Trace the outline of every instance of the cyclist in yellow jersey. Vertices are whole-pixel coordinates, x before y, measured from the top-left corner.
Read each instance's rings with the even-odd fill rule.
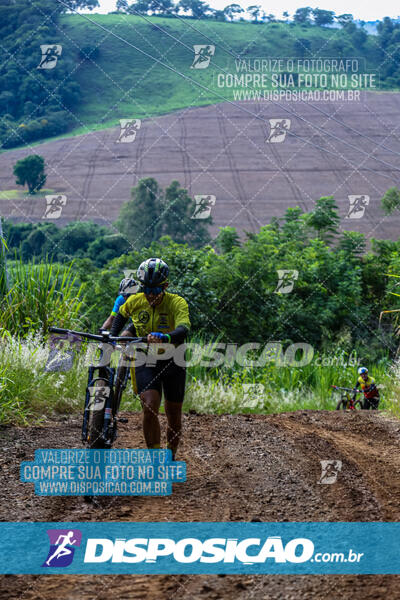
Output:
[[[364,393],[364,397],[363,408],[368,410],[370,408],[376,410],[378,407],[380,399],[379,391],[376,385],[374,377],[369,376],[368,369],[365,367],[360,367],[358,371],[359,378],[358,376],[357,382],[354,389],[360,389]]]
[[[120,307],[111,329],[111,335],[117,335],[126,322],[127,318],[130,317],[137,336],[146,337],[149,344],[158,343],[168,343],[176,345],[183,343],[190,329],[189,311],[187,303],[181,296],[167,292],[169,268],[165,262],[158,258],[150,258],[141,264],[137,273],[137,278],[142,286],[142,291],[132,296]],[[153,355],[152,360],[135,367],[136,382],[143,409],[143,431],[148,448],[160,448],[160,428],[158,416],[163,391],[165,402],[165,411],[168,423],[167,432],[167,444],[175,457],[181,434],[181,417],[185,388],[186,371],[184,366],[177,364],[173,358],[157,358]]]

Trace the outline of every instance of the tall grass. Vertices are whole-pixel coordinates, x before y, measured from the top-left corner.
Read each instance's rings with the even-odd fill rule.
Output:
[[[0,348],[0,424],[16,424],[27,425],[46,419],[56,413],[65,414],[77,411],[83,398],[86,381],[82,378],[84,358],[83,354],[76,362],[71,370],[65,373],[56,372],[47,374],[44,370],[49,352],[48,346],[44,344],[41,336],[29,334],[23,340],[3,333]]]
[[[310,364],[300,368],[286,366],[280,367],[271,360],[265,367],[255,368],[237,367],[208,369],[200,366],[188,367],[187,386],[184,411],[193,410],[200,413],[268,413],[306,409],[335,409],[337,398],[331,398],[331,384],[351,386],[355,383],[357,365],[335,364],[334,356],[315,356]],[[0,424],[32,424],[58,414],[80,413],[83,408],[88,364],[92,362],[95,345],[82,346],[71,371],[50,373],[44,371],[49,350],[40,334],[29,334],[23,339],[3,332],[0,349]],[[400,362],[391,367],[383,364],[368,365],[372,374],[383,388],[380,408],[400,416],[399,394],[400,390]],[[122,410],[140,410],[140,402],[128,385],[121,407]],[[262,385],[250,399],[245,386],[250,384]]]
[[[40,332],[45,333],[50,325],[56,325],[60,327],[75,327],[82,319],[83,295],[83,285],[78,285],[73,270],[73,263],[66,266],[46,261],[39,263],[32,262],[23,263],[21,259],[15,261],[10,269],[9,275],[11,282],[11,286],[8,292],[2,296],[0,303],[0,329],[7,331],[14,335],[25,335],[29,332]],[[4,271],[0,278],[0,290],[4,275]]]

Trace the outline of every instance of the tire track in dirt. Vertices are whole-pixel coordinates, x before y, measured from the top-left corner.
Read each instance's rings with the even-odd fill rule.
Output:
[[[99,153],[106,148],[106,140],[109,135],[109,131],[105,130],[100,140],[93,151],[90,155],[88,163],[88,171],[83,183],[83,187],[75,220],[79,221],[84,219],[88,212],[88,202],[90,195],[90,191],[94,177]]]
[[[187,150],[187,129],[184,114],[180,114],[179,121],[181,128],[181,135],[179,144],[182,157],[182,165],[184,176],[184,188],[188,190],[190,196],[192,194],[191,189],[190,159]]]
[[[248,206],[248,195],[244,190],[232,151],[231,146],[231,142],[228,137],[226,129],[226,121],[220,108],[217,104],[216,111],[217,121],[222,140],[222,143],[228,163],[233,182],[237,193],[242,210],[246,215],[250,227],[250,231],[254,233],[258,232],[259,228],[259,224],[254,216]]]
[[[146,140],[147,127],[143,122],[138,132],[137,137],[138,139],[136,147],[135,162],[132,167],[134,177],[133,178],[132,187],[135,187],[139,181],[143,176],[143,156],[145,148]]]
[[[356,167],[351,167],[349,163],[354,164],[354,160],[352,157],[348,163],[344,152],[343,150],[340,157],[338,151],[338,158],[345,162],[345,169],[351,169],[353,172],[351,177],[347,174],[335,167],[335,161],[329,162],[328,155],[322,151],[321,155],[326,165],[326,173],[332,173],[337,181],[337,187],[328,195],[333,195],[336,201],[337,190],[342,190],[339,195],[344,197],[345,201],[348,201],[348,195],[359,194],[363,193],[361,188],[354,189],[351,183],[352,177],[361,177],[364,182],[364,177],[368,180],[370,176],[368,172],[363,176],[361,175],[362,171],[362,166],[359,174]],[[319,145],[327,147],[328,150],[332,151],[336,151],[336,148],[332,149],[331,144],[326,145],[323,137],[318,133],[314,133],[312,139]],[[371,227],[376,221],[376,215],[373,219],[368,213],[368,206],[364,214],[365,222],[369,222]],[[345,208],[348,212],[349,206],[345,204]]]
[[[273,156],[275,160],[275,163],[279,169],[279,171],[287,182],[291,190],[293,195],[293,199],[297,200],[298,205],[305,213],[307,210],[306,202],[304,198],[301,191],[293,180],[288,171],[285,167],[277,149],[274,143],[270,143],[269,146],[270,151]]]
[[[288,171],[287,163],[289,163],[290,159],[285,159],[285,164],[278,151],[275,144],[273,143],[266,144],[264,130],[263,131],[263,135],[264,137],[263,142],[268,149],[271,153],[273,157],[275,164],[272,164],[273,167],[277,169],[287,182],[292,192],[293,198],[297,200],[298,206],[300,206],[305,213],[307,211],[306,202],[303,197],[302,193],[293,179],[290,175]],[[258,103],[257,106],[259,115],[263,116],[263,106]],[[276,180],[276,173],[272,177]]]

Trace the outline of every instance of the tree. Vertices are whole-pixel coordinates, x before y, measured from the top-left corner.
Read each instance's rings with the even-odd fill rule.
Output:
[[[308,215],[307,222],[308,226],[316,231],[318,235],[318,237],[326,242],[331,241],[333,235],[337,234],[338,230],[337,228],[340,221],[340,218],[337,212],[338,208],[332,195],[327,197],[322,197],[316,201],[316,208]]]
[[[247,8],[247,11],[251,16],[254,22],[256,23],[258,22],[258,18],[261,14],[262,13],[262,9],[260,5],[252,5]]]
[[[216,20],[219,21],[226,21],[226,16],[223,10],[219,10],[211,9],[210,7],[210,12],[212,17]]]
[[[205,17],[207,12],[211,10],[208,4],[207,4],[201,0],[180,0],[178,6],[184,13],[191,12],[191,16],[196,19],[201,19]]]
[[[297,24],[310,24],[311,21],[310,16],[312,12],[312,8],[310,7],[305,7],[301,8],[298,8],[295,13],[293,17],[294,22]]]
[[[351,231],[344,231],[338,246],[339,250],[343,250],[349,257],[359,257],[363,255],[365,251],[366,247],[365,237],[363,233]]]
[[[348,13],[344,13],[335,17],[336,21],[344,28],[348,24],[353,22],[353,15]]]
[[[16,177],[16,183],[23,186],[28,185],[29,194],[34,194],[42,188],[46,181],[45,166],[44,158],[38,155],[30,155],[25,158],[18,160],[13,169],[13,172]]]
[[[129,5],[128,7],[128,1],[126,0],[117,0],[116,4],[116,8],[118,12],[128,13],[126,12],[128,12]]]
[[[303,38],[299,38],[295,40],[294,45],[295,54],[303,58],[309,53],[311,53],[311,42],[309,39]]]
[[[234,20],[235,15],[239,14],[244,12],[244,9],[239,5],[234,3],[227,6],[223,9],[228,18],[232,21]]]
[[[386,215],[389,215],[397,209],[400,208],[400,191],[397,187],[392,187],[387,190],[384,195],[381,201],[381,206]]]
[[[181,188],[178,181],[174,181],[166,188],[164,197],[162,201],[162,212],[160,218],[161,227],[159,232],[163,235],[168,235],[175,241],[179,243],[188,243],[194,247],[202,247],[211,239],[207,229],[207,225],[211,224],[211,218],[201,219],[192,219],[196,207],[195,204],[188,194],[186,189]]]
[[[175,8],[172,0],[149,0],[149,10],[154,14],[163,15],[167,14],[167,15],[172,13],[174,8]]]
[[[365,43],[367,41],[368,35],[365,30],[360,28],[356,28],[352,34],[351,37],[354,46],[357,47],[361,48]]]
[[[134,249],[139,249],[150,244],[153,240],[157,239],[160,228],[160,198],[162,191],[154,178],[147,178],[140,181],[136,187],[132,188],[131,194],[132,198],[130,201],[123,204],[116,224],[118,228],[126,237],[131,242]]]
[[[317,26],[322,26],[332,24],[334,20],[334,15],[335,15],[334,11],[327,10],[323,10],[318,8],[312,10],[313,18],[314,16],[314,21]]]
[[[69,4],[67,5],[72,9],[76,10],[84,8],[91,10],[100,6],[98,0],[65,0],[65,4]],[[68,9],[66,7],[62,7],[64,11]]]
[[[217,247],[221,250],[223,254],[230,252],[236,247],[240,247],[240,239],[238,234],[235,228],[230,226],[221,227],[215,242]]]
[[[150,6],[151,0],[136,0],[136,2],[132,3],[128,8],[128,13],[133,14],[137,13],[146,15],[150,10]]]
[[[59,251],[69,256],[85,256],[87,251],[88,245],[95,240],[103,237],[104,235],[109,234],[109,230],[105,227],[101,227],[91,222],[71,222],[63,228],[63,234],[58,246]]]
[[[200,247],[210,240],[207,227],[211,222],[211,218],[203,219],[191,219],[195,209],[195,204],[188,194],[186,190],[180,187],[179,182],[173,181],[166,189],[164,193],[154,178],[148,178],[140,181],[136,187],[132,189],[132,200],[123,204],[116,224],[119,230],[131,243],[134,249],[138,250],[158,240],[164,235],[168,235],[175,241],[181,243],[187,243],[195,247]]]
[[[284,21],[287,23],[289,19],[289,13],[286,11],[283,12]]]

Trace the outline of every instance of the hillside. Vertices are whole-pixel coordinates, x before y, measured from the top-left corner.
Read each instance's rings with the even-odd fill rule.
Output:
[[[80,133],[87,133],[87,127],[97,129],[118,123],[118,118],[146,118],[171,112],[178,109],[209,104],[232,98],[232,90],[217,88],[216,73],[224,71],[235,72],[235,57],[239,56],[245,59],[298,57],[302,58],[341,57],[358,57],[363,70],[370,72],[377,71],[385,59],[377,44],[374,36],[369,36],[364,44],[358,43],[357,38],[340,29],[335,29],[279,23],[256,25],[248,22],[232,23],[203,20],[197,21],[168,18],[125,15],[95,15],[85,16],[70,15],[61,17],[59,32],[65,58],[71,59],[76,66],[69,75],[81,85],[82,99],[72,112],[73,129]],[[216,50],[208,69],[190,69],[193,58],[193,44],[215,43]],[[154,62],[155,58],[211,90],[204,90],[163,66]],[[149,54],[148,58],[135,49],[132,45]],[[216,90],[220,97],[211,92]]]
[[[211,194],[216,196],[216,203],[212,211],[214,234],[219,226],[232,225],[240,230],[255,231],[275,217],[281,217],[287,207],[299,205],[305,210],[312,210],[315,199],[328,195],[334,195],[342,217],[341,226],[345,229],[359,230],[372,237],[397,239],[399,234],[399,215],[385,216],[380,207],[380,201],[386,189],[398,184],[398,158],[380,145],[400,153],[400,141],[392,126],[400,110],[400,95],[394,93],[376,94],[366,94],[363,102],[319,103],[318,107],[347,125],[366,134],[373,143],[316,111],[310,103],[282,103],[283,107],[294,112],[290,128],[298,137],[287,136],[283,143],[271,144],[265,143],[269,132],[268,119],[288,116],[283,109],[270,103],[243,103],[233,106],[228,103],[189,109],[154,119],[144,120],[133,143],[116,143],[120,129],[111,128],[85,135],[47,142],[34,149],[45,158],[48,168],[47,187],[67,196],[67,203],[57,224],[64,224],[72,220],[91,220],[109,226],[117,217],[121,204],[130,199],[130,190],[141,178],[152,176],[164,186],[176,179],[192,194]],[[2,215],[18,221],[41,221],[46,203],[43,195],[23,197],[14,191],[4,191],[1,199]],[[29,148],[4,152],[0,157],[0,190],[15,190],[12,167],[16,160],[33,152]],[[345,219],[349,206],[348,195],[370,195],[370,202],[362,219]],[[393,170],[377,161],[373,157],[394,166]],[[249,116],[247,110],[264,119]]]

